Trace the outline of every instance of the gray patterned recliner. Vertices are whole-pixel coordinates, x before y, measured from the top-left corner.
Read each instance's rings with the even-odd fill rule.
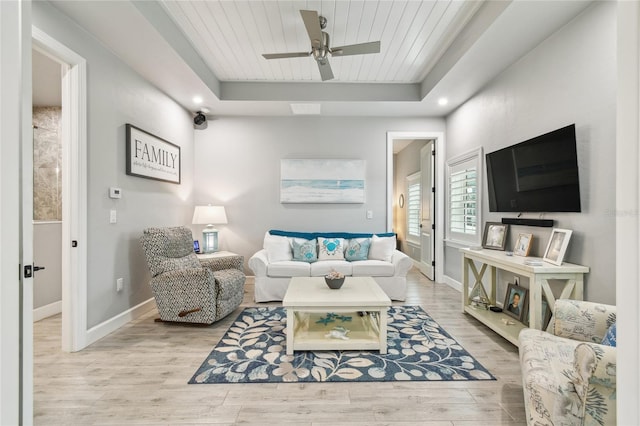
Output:
[[[162,322],[163,321],[210,324],[224,317],[236,309],[243,300],[245,277],[243,270],[243,256],[237,256],[199,260],[193,250],[192,232],[187,227],[171,227],[169,228],[146,228],[141,240],[151,275],[151,286]]]

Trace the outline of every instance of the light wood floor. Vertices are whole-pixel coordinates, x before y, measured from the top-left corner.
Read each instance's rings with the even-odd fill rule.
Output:
[[[207,328],[154,323],[155,310],[79,352],[70,354],[60,352],[60,315],[34,323],[34,397],[35,425],[125,425],[132,424],[165,425],[207,424],[224,425],[243,424],[266,425],[423,425],[430,426],[477,425],[526,425],[517,348],[460,311],[460,293],[443,284],[435,284],[414,270],[408,274],[409,287],[407,301],[396,304],[420,305],[496,377],[497,381],[435,382],[402,383],[266,384],[188,385],[188,381],[241,310]],[[253,306],[253,279],[248,277],[243,306]]]

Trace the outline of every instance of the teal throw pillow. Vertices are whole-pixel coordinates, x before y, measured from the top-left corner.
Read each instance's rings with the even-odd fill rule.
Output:
[[[349,261],[353,261],[368,260],[368,254],[371,241],[369,238],[360,238],[356,239],[350,239],[345,249],[345,259]]]
[[[613,323],[609,328],[606,333],[601,343],[608,346],[616,347],[617,339],[616,323]]]
[[[317,261],[316,242],[315,240],[307,240],[304,242],[299,242],[294,239],[293,242],[293,260],[306,262],[311,263]]]

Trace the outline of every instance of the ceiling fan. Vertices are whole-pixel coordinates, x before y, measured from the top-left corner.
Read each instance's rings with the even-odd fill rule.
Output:
[[[328,60],[328,56],[341,56],[376,53],[380,53],[380,41],[370,42],[330,48],[329,43],[329,35],[322,29],[325,29],[327,22],[326,18],[318,15],[317,11],[305,10],[301,10],[300,12],[311,42],[311,52],[305,52],[263,54],[262,56],[267,59],[276,59],[312,56],[317,62],[322,81],[330,80],[334,78],[332,70]]]

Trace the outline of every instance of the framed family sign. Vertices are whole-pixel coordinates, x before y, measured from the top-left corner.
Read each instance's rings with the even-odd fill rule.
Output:
[[[130,124],[126,124],[126,174],[129,175],[173,183],[177,184],[181,184],[181,152],[180,147]]]

